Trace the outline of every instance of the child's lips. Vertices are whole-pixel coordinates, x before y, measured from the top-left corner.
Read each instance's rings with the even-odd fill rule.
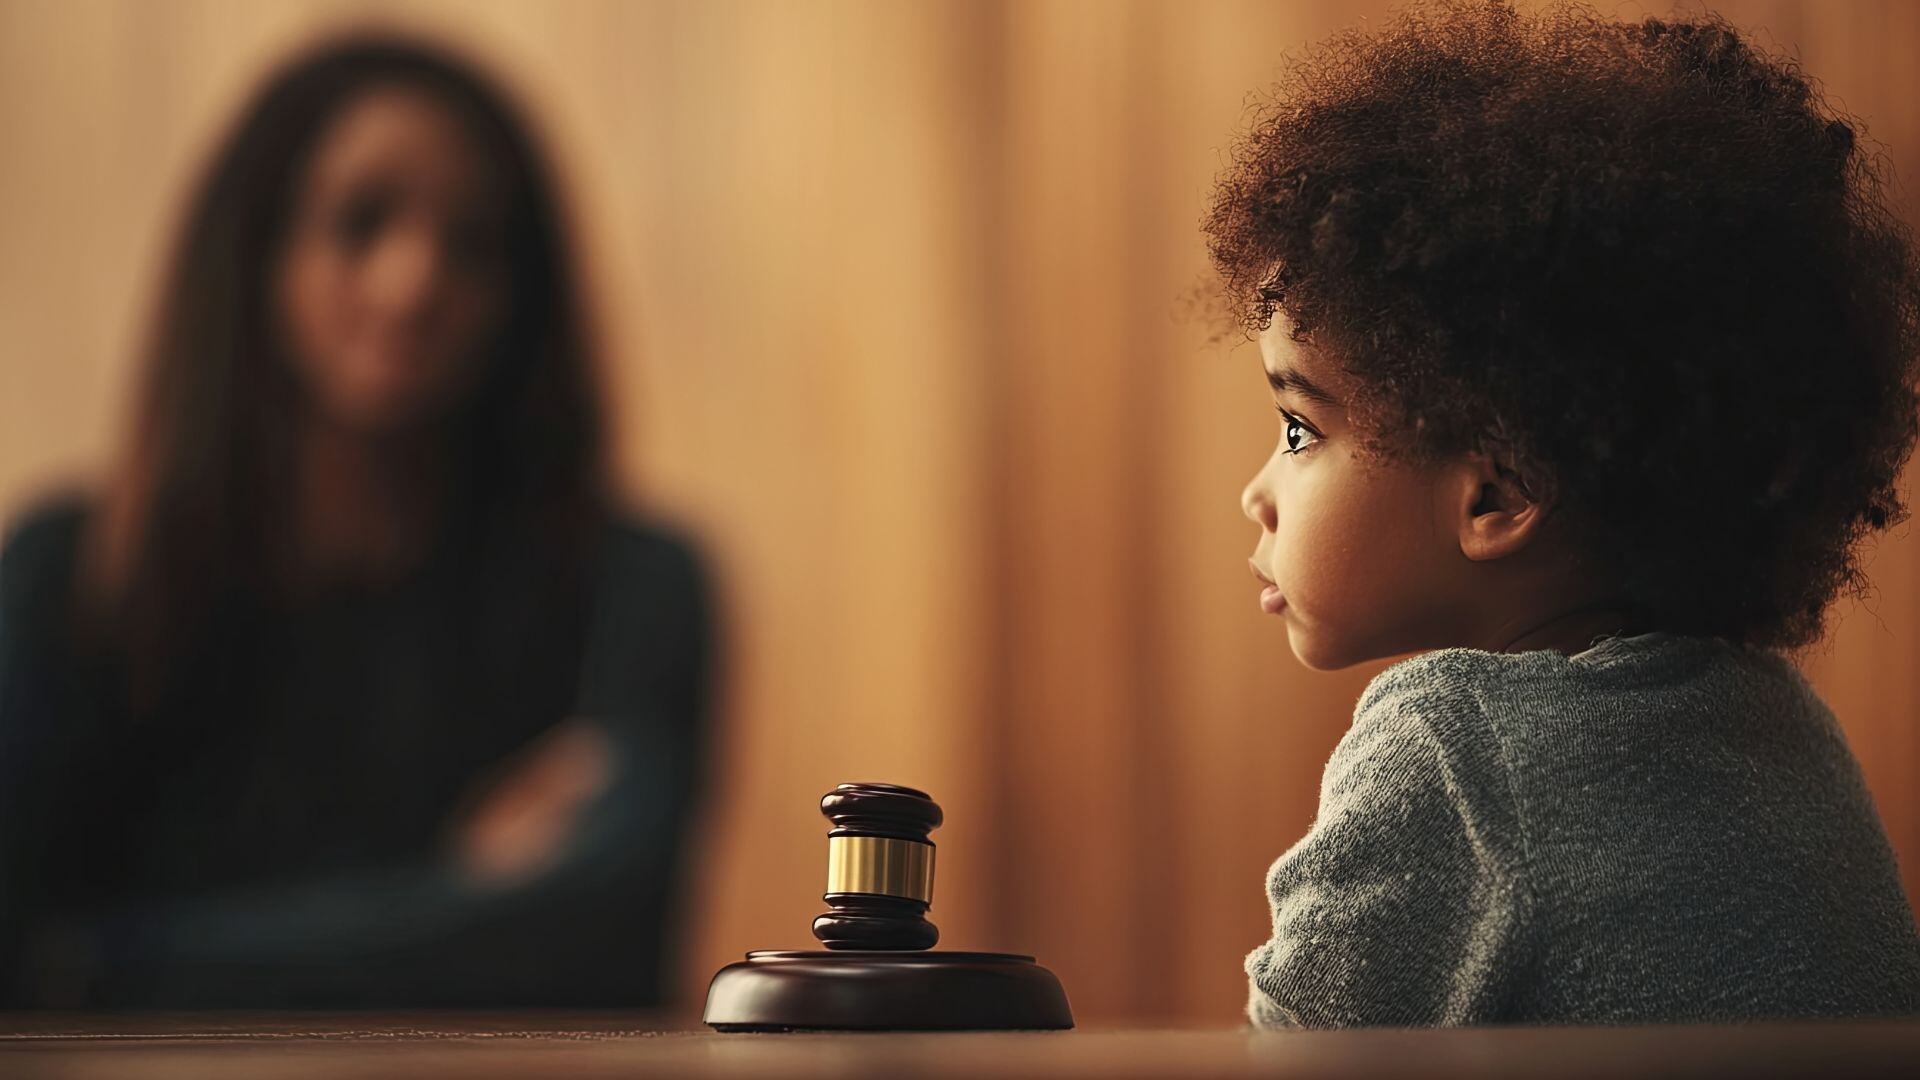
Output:
[[[1285,599],[1280,589],[1261,569],[1257,561],[1250,559],[1249,566],[1252,573],[1264,586],[1260,598],[1260,607],[1265,614],[1277,614],[1285,605]]]

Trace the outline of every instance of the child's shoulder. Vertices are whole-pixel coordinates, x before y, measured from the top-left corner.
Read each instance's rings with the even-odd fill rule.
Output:
[[[1376,794],[1420,785],[1447,789],[1450,799],[1471,798],[1477,789],[1505,787],[1492,781],[1504,770],[1500,736],[1488,705],[1489,695],[1504,694],[1518,684],[1542,678],[1530,653],[1508,656],[1467,648],[1447,648],[1411,656],[1384,669],[1370,681],[1358,700],[1351,724],[1328,762],[1326,783],[1339,790],[1361,782]]]
[[[1455,776],[1505,772],[1514,762],[1569,753],[1584,740],[1602,738],[1619,745],[1680,737],[1682,727],[1697,735],[1735,721],[1753,736],[1765,730],[1824,736],[1833,725],[1831,715],[1800,671],[1782,655],[1714,639],[1657,632],[1601,639],[1573,656],[1546,650],[1500,653],[1468,648],[1446,648],[1413,656],[1384,669],[1364,688],[1342,748],[1348,755],[1383,746],[1420,747]]]
[[[1570,726],[1618,726],[1632,717],[1664,715],[1672,702],[1706,693],[1728,702],[1759,692],[1783,695],[1782,712],[1822,711],[1805,680],[1785,657],[1708,638],[1651,632],[1598,640],[1590,649],[1572,655],[1544,649],[1509,653],[1454,647],[1413,655],[1379,672],[1361,693],[1342,750],[1417,745],[1449,762],[1452,771],[1499,771],[1512,760],[1515,743],[1562,733]]]
[[[1440,751],[1493,737],[1493,702],[1507,702],[1516,696],[1552,698],[1575,675],[1572,657],[1541,651],[1506,654],[1455,646],[1417,654],[1386,667],[1369,682],[1357,702],[1348,740],[1358,742],[1385,740],[1426,742]]]
[[[1611,690],[1642,691],[1650,694],[1695,681],[1729,680],[1754,684],[1806,685],[1796,668],[1780,655],[1711,638],[1652,632],[1628,636],[1600,638],[1584,651],[1570,655],[1551,650],[1500,653],[1461,647],[1439,649],[1400,660],[1371,679],[1356,707],[1356,719],[1405,720],[1409,714],[1437,716],[1485,714],[1490,706],[1519,702],[1550,707],[1557,701],[1572,702]]]

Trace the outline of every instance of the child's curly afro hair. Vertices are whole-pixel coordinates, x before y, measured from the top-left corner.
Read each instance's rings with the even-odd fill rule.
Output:
[[[1496,455],[1575,523],[1584,550],[1639,610],[1666,629],[1785,649],[1816,641],[1833,598],[1865,588],[1855,553],[1864,535],[1904,519],[1897,476],[1916,438],[1916,355],[1920,353],[1920,279],[1910,233],[1886,204],[1884,155],[1869,155],[1857,123],[1836,113],[1793,61],[1761,53],[1718,16],[1624,24],[1571,5],[1523,16],[1505,3],[1451,0],[1414,7],[1377,32],[1347,31],[1309,53],[1259,106],[1217,189],[1204,228],[1232,302],[1251,330],[1283,314],[1292,337],[1355,376],[1349,416],[1370,452],[1425,461],[1465,451]]]

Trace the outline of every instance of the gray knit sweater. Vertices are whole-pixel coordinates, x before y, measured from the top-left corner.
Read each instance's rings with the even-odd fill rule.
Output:
[[[1920,1012],[1920,944],[1887,841],[1856,763],[1831,713],[1789,661],[1709,639],[1650,634],[1604,640],[1581,654],[1443,649],[1396,664],[1371,681],[1325,771],[1316,823],[1268,873],[1274,937],[1247,957],[1251,1020],[1263,1026],[1309,1026],[1671,1022]]]

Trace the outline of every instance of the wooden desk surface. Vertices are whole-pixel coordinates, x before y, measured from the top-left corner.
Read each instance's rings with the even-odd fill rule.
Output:
[[[529,1012],[480,1013],[0,1015],[0,1077],[282,1078],[324,1076],[515,1077],[953,1076],[1272,1077],[1616,1077],[1920,1076],[1920,1022],[1730,1027],[1311,1032],[1092,1030],[1052,1033],[717,1035],[689,1021],[634,1013]]]

